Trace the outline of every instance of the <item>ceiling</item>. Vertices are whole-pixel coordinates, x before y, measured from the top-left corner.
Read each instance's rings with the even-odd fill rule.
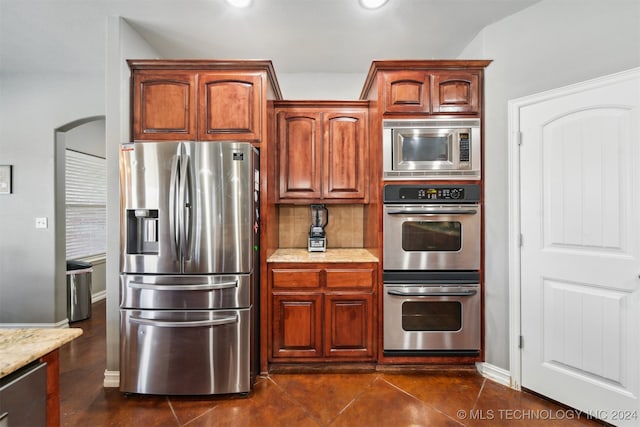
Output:
[[[356,0],[253,0],[252,6],[246,9],[231,8],[222,0],[0,0],[0,72],[74,72],[104,74],[107,16],[123,16],[164,58],[255,59],[271,59],[277,73],[329,72],[334,73],[366,73],[372,60],[395,59],[431,59],[454,58],[484,27],[541,0],[390,0],[382,9],[363,10]]]

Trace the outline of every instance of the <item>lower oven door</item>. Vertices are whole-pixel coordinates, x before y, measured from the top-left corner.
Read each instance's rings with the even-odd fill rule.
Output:
[[[171,395],[201,395],[235,393],[245,393],[250,391],[250,308],[229,310],[195,310],[189,311],[167,310],[121,310],[121,368],[120,391],[132,393]]]
[[[398,351],[449,354],[470,354],[479,352],[481,344],[481,298],[479,285],[449,286],[385,285],[383,301],[384,307],[384,335],[383,340],[385,353]]]

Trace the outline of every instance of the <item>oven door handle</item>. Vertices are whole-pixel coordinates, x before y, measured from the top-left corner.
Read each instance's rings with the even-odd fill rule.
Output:
[[[454,209],[449,209],[445,210],[390,210],[385,213],[392,215],[471,215],[479,213],[476,209],[462,209],[458,210]]]
[[[414,297],[437,297],[460,296],[472,296],[477,294],[477,290],[458,291],[452,292],[406,292],[398,290],[390,290],[386,292],[391,296]]]

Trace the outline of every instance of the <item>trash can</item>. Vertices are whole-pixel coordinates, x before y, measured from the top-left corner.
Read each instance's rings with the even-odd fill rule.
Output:
[[[66,273],[67,283],[67,312],[69,322],[73,322],[88,319],[91,315],[91,284],[93,268],[91,263],[80,261],[67,261],[67,269]]]

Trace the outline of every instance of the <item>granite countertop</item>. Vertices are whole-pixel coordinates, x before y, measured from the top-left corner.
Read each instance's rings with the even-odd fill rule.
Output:
[[[80,336],[83,333],[81,328],[30,328],[4,329],[0,328],[0,378],[9,374],[34,361]]]
[[[369,251],[361,248],[327,249],[327,252],[310,252],[306,249],[300,248],[282,248],[276,250],[272,255],[267,258],[267,262],[287,262],[310,263],[318,262],[323,263],[363,262],[379,262],[378,258]]]

